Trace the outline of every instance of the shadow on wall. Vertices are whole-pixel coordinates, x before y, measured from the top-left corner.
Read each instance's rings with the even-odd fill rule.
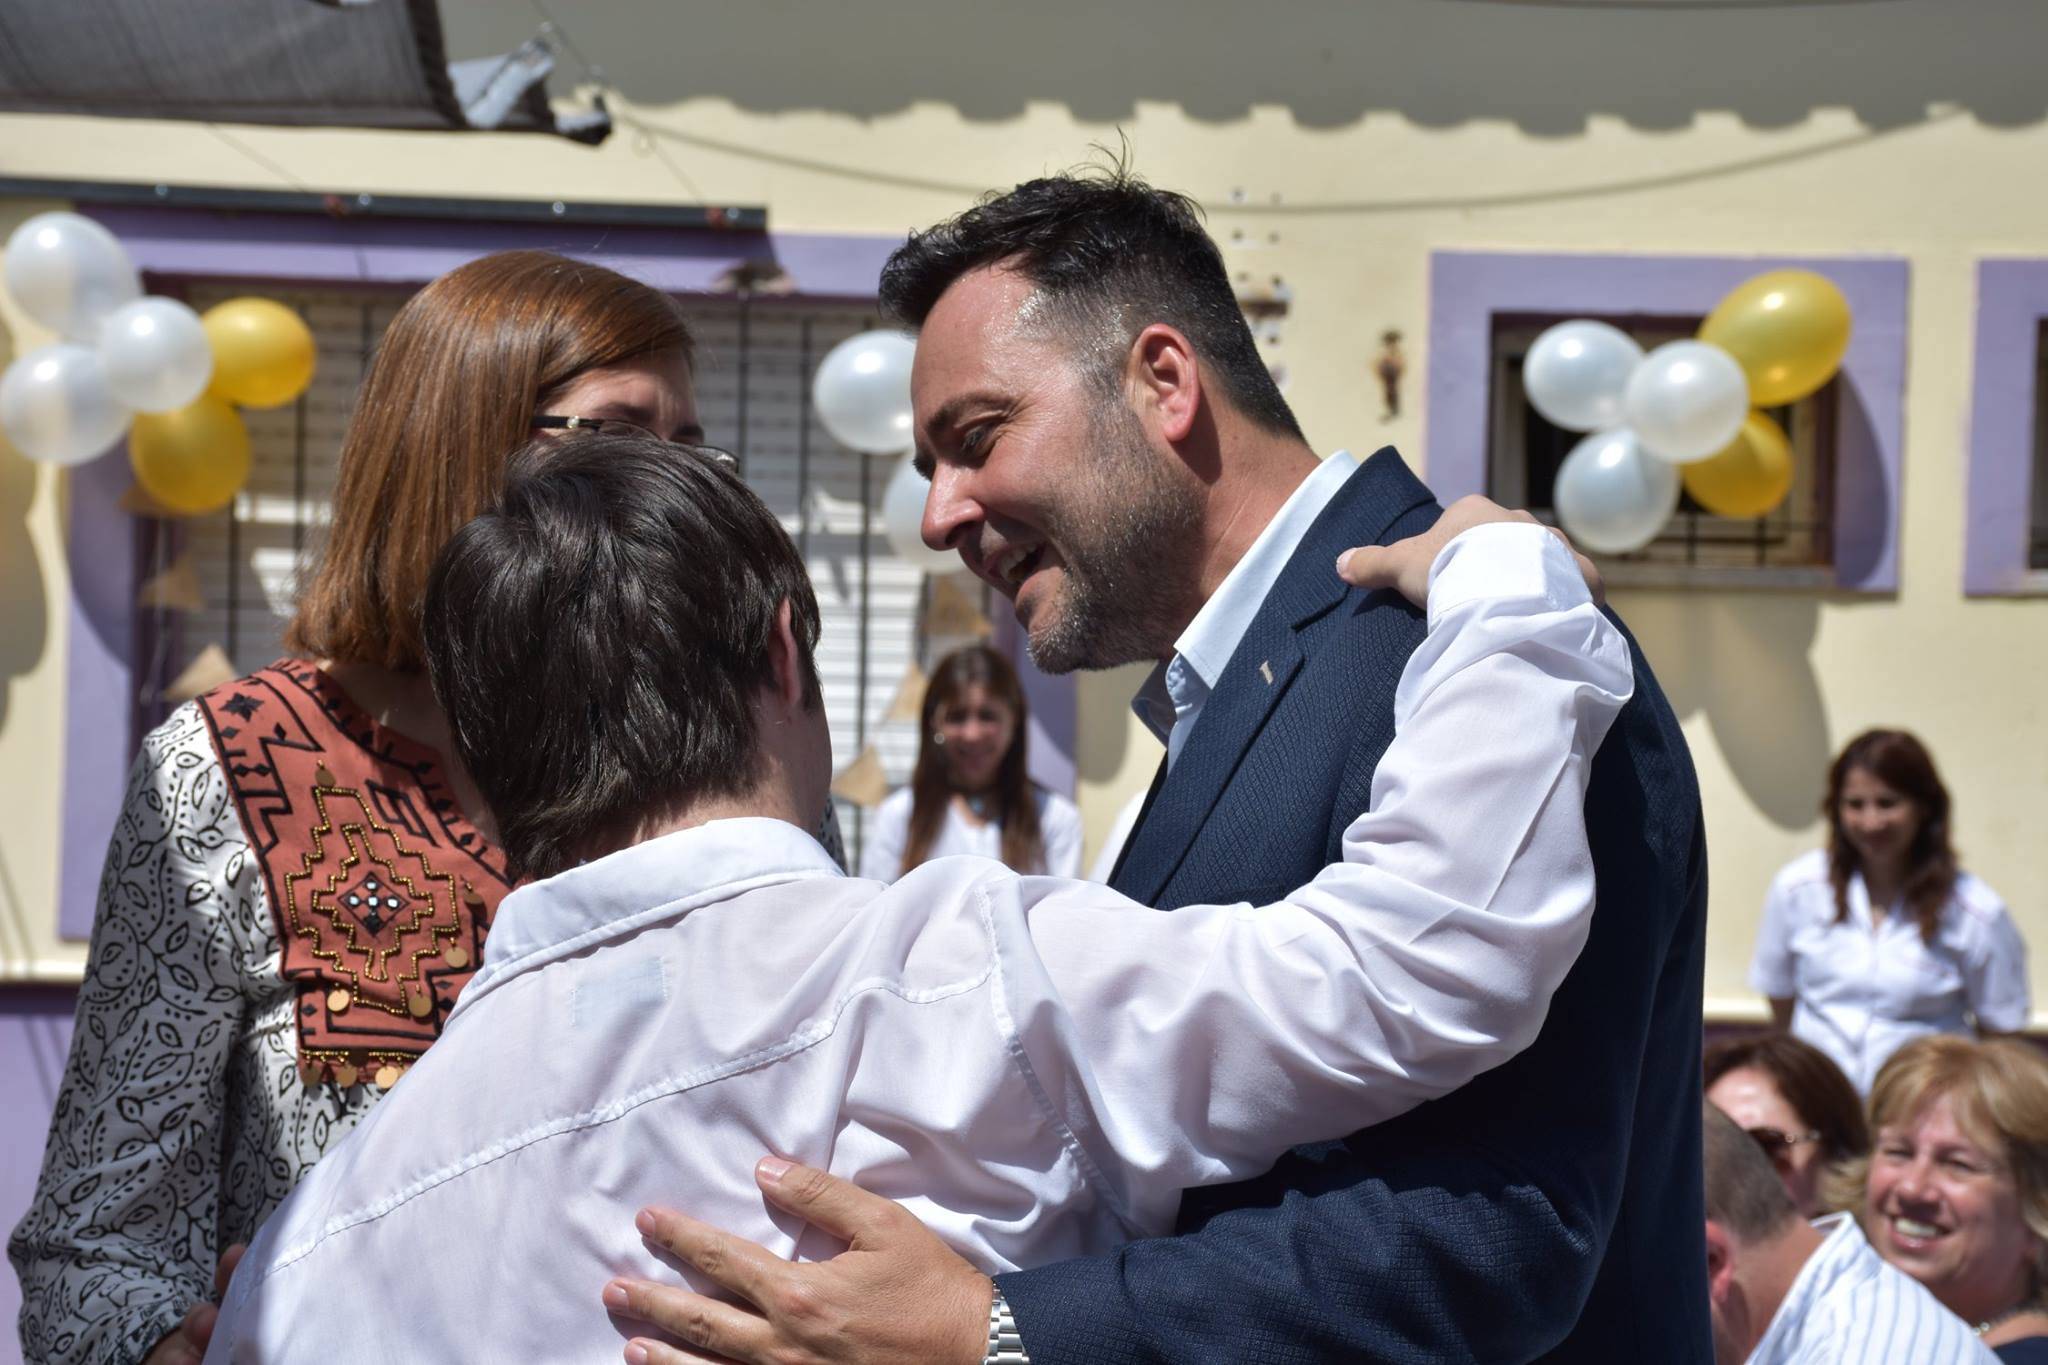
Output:
[[[710,98],[762,113],[820,110],[871,119],[934,100],[975,121],[1013,119],[1034,103],[1055,102],[1087,122],[1129,121],[1141,103],[1161,102],[1213,123],[1245,119],[1256,106],[1283,108],[1305,127],[1338,128],[1385,110],[1430,128],[1501,119],[1535,135],[1575,135],[1598,113],[1650,131],[1683,128],[1701,113],[1730,111],[1757,128],[1796,125],[1818,108],[1848,108],[1872,130],[1917,124],[1935,104],[1961,106],[1989,125],[2039,123],[2048,109],[2037,55],[2048,48],[2048,7],[2035,0],[1978,0],[1961,23],[1952,0],[1813,0],[1792,6],[1648,0],[1301,0],[1275,25],[1270,7],[1230,0],[1102,5],[1091,0],[1043,0],[1026,8],[960,4],[953,0],[876,0],[860,5],[716,5],[667,10],[636,0],[583,0],[555,11],[580,56],[603,69],[605,79],[642,106]],[[537,27],[534,10],[491,0],[442,0],[449,52],[456,59],[509,50]],[[566,56],[560,86],[582,75]]]
[[[4,437],[0,437],[0,725],[5,723],[12,699],[13,681],[37,667],[46,646],[48,625],[44,575],[27,526],[42,469],[17,451]],[[14,359],[14,348],[4,328],[0,328],[0,370]],[[49,477],[62,477],[51,471]]]
[[[1810,658],[1823,598],[1807,595],[1659,593],[1621,593],[1617,603],[1680,719],[1704,713],[1725,761],[1751,802],[1774,824],[1786,830],[1805,829],[1815,820],[1834,746],[1825,705]]]

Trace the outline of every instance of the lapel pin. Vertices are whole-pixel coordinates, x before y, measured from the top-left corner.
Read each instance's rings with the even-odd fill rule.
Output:
[[[1274,683],[1274,677],[1270,667],[1270,661],[1262,661],[1259,667],[1259,671],[1264,681],[1269,687]]]

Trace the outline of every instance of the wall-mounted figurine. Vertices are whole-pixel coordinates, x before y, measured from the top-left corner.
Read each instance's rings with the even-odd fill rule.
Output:
[[[1382,334],[1380,351],[1374,363],[1374,372],[1380,383],[1383,397],[1382,421],[1390,421],[1400,415],[1400,384],[1405,371],[1405,359],[1401,348],[1402,334],[1399,330],[1389,329]]]

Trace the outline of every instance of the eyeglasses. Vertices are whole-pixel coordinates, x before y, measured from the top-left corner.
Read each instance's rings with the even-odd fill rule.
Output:
[[[1802,1143],[1819,1141],[1823,1135],[1817,1131],[1795,1134],[1788,1133],[1775,1127],[1761,1126],[1745,1129],[1748,1136],[1755,1141],[1774,1165],[1788,1165],[1794,1148]]]
[[[644,437],[691,452],[715,464],[737,470],[738,458],[727,451],[699,443],[672,440],[636,423],[616,418],[593,418],[552,414],[541,414],[531,418],[531,428],[585,432],[617,436],[633,436]]]

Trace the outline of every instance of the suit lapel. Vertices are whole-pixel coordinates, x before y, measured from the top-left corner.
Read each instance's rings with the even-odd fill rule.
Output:
[[[1352,593],[1333,571],[1335,554],[1356,544],[1376,543],[1401,517],[1433,498],[1389,447],[1368,459],[1322,512],[1291,557],[1220,675],[1171,774],[1156,782],[1112,878],[1113,887],[1134,899],[1156,905],[1251,747],[1323,633],[1306,630]]]

